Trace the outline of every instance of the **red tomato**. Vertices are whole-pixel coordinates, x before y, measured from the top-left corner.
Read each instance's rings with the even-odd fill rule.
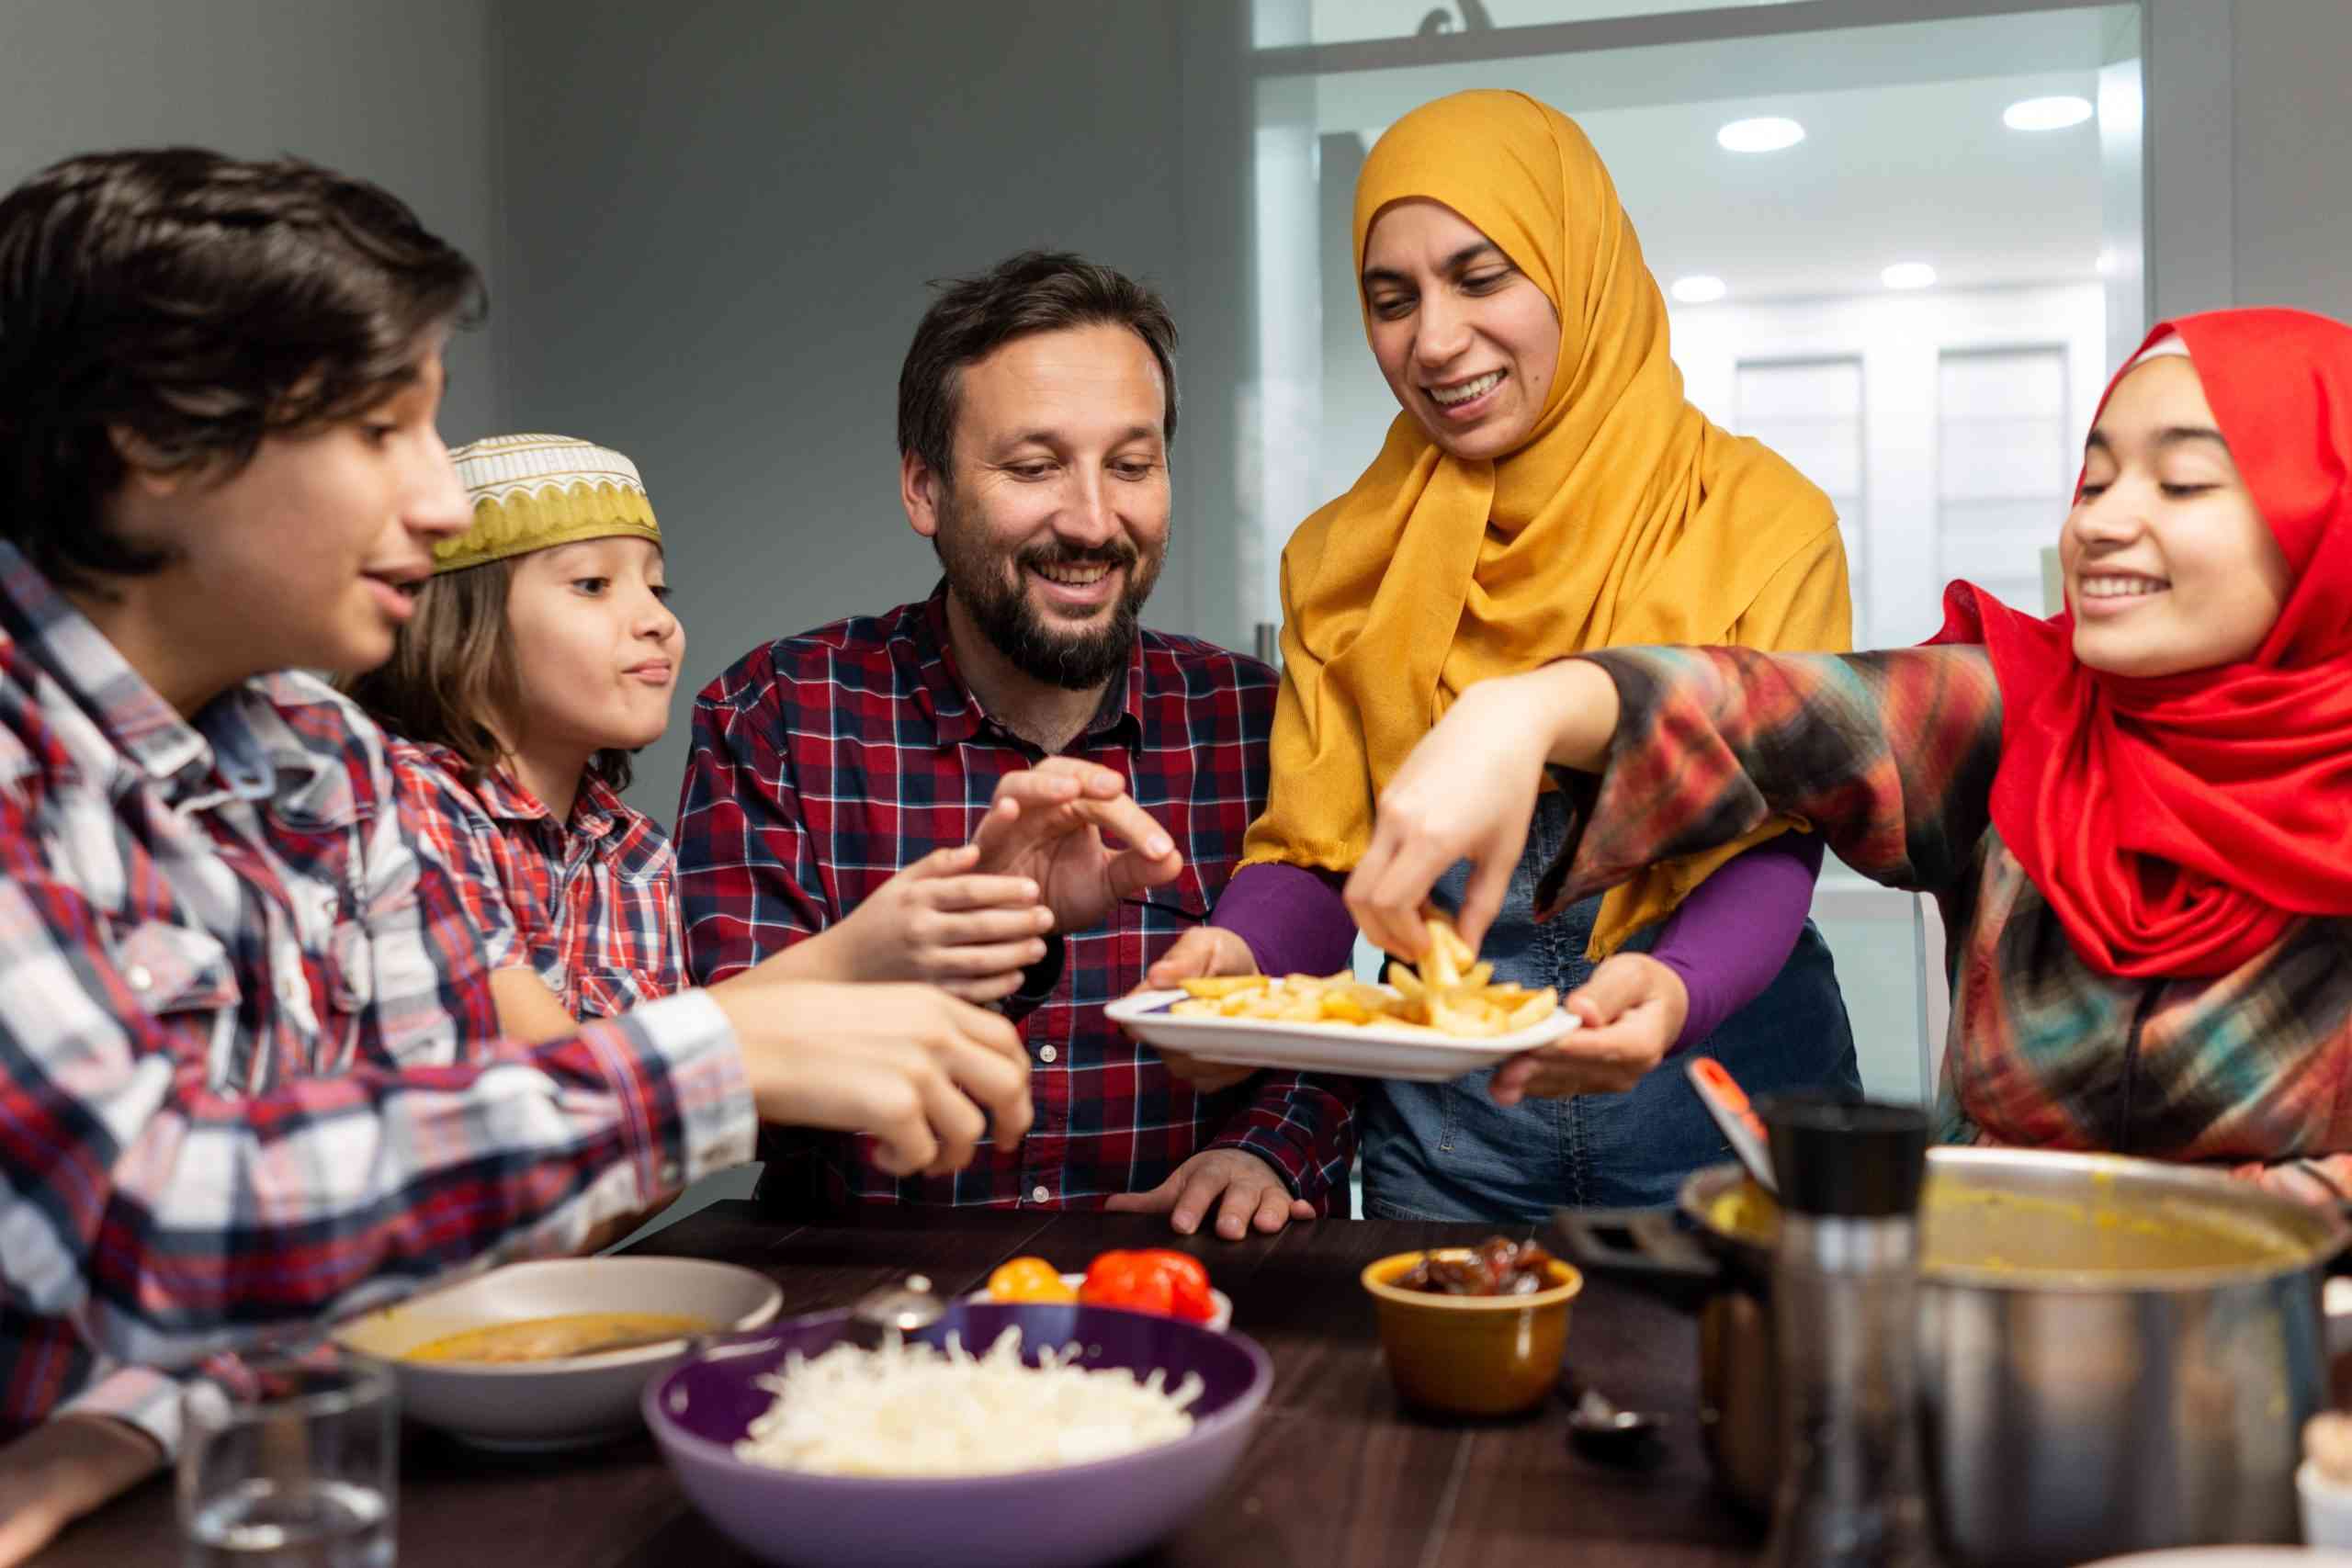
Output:
[[[1115,1250],[1097,1256],[1090,1267],[1079,1295],[1084,1303],[1159,1314],[1195,1322],[1208,1322],[1216,1314],[1206,1269],[1195,1258],[1169,1249]]]

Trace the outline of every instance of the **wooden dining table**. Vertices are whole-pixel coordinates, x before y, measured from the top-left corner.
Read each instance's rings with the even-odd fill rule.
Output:
[[[997,1263],[1029,1253],[1075,1269],[1105,1248],[1172,1245],[1199,1256],[1233,1303],[1233,1327],[1263,1346],[1274,1366],[1273,1388],[1250,1448],[1222,1495],[1131,1568],[1474,1568],[1552,1562],[1663,1568],[1749,1562],[1760,1547],[1760,1529],[1713,1490],[1699,1441],[1693,1320],[1630,1285],[1591,1278],[1573,1306],[1566,1355],[1570,1373],[1624,1405],[1664,1415],[1662,1438],[1630,1463],[1572,1445],[1563,1397],[1520,1419],[1447,1422],[1403,1407],[1384,1371],[1372,1303],[1357,1279],[1365,1263],[1395,1252],[1476,1242],[1492,1227],[1379,1220],[1325,1220],[1238,1242],[1172,1236],[1163,1217],[1080,1212],[869,1209],[852,1224],[789,1224],[747,1200],[717,1204],[645,1239],[631,1253],[712,1258],[754,1269],[781,1286],[786,1314],[842,1307],[870,1290],[920,1272],[944,1293],[979,1290]],[[400,1560],[413,1568],[723,1568],[753,1562],[696,1514],[644,1435],[594,1450],[526,1459],[496,1458],[418,1429],[403,1450],[399,1510]],[[34,1562],[45,1568],[174,1562],[180,1549],[171,1488],[160,1479],[68,1530]]]

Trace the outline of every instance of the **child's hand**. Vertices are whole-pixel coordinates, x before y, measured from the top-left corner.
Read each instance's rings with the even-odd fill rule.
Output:
[[[967,1001],[985,1003],[1011,995],[1020,987],[1023,968],[1046,957],[1043,936],[1054,924],[1035,881],[1024,875],[973,874],[980,852],[974,844],[933,852],[891,878],[833,928],[844,977],[864,981],[916,981],[935,985]]]
[[[1003,1018],[923,985],[862,985],[763,980],[755,971],[709,988],[737,1030],[758,1114],[766,1122],[871,1134],[877,1141],[876,1164],[894,1176],[945,1174],[969,1165],[984,1133],[1007,1148],[1024,1136],[1033,1118],[1027,1058],[1016,1029]]]
[[[1689,995],[1681,976],[1668,965],[1641,953],[1621,953],[1602,962],[1584,986],[1570,993],[1562,1004],[1580,1021],[1581,1027],[1554,1044],[1513,1057],[1498,1069],[1488,1087],[1497,1104],[1512,1106],[1524,1097],[1555,1098],[1584,1093],[1620,1093],[1633,1089],[1678,1041],[1688,1013]]]

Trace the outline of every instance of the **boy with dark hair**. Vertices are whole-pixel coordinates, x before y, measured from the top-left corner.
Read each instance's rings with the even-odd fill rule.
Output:
[[[540,1045],[499,1041],[481,952],[442,872],[396,807],[379,732],[304,669],[351,674],[383,660],[431,567],[431,542],[465,529],[470,513],[435,428],[446,334],[480,308],[476,270],[386,192],[309,164],[174,150],[96,154],[56,164],[0,201],[0,1437],[32,1431],[0,1459],[0,1562],[31,1551],[63,1521],[148,1469],[175,1436],[172,1367],[401,1292],[458,1265],[578,1248],[703,1174],[750,1156],[756,1115],[870,1134],[907,1173],[961,1166],[992,1113],[1001,1138],[1018,1138],[1030,1115],[1016,1037],[1001,1020],[925,987],[792,987],[768,972],[666,998]]]

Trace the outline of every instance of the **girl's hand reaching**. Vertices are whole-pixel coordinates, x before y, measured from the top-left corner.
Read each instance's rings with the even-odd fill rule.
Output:
[[[1473,863],[1456,928],[1473,951],[1478,948],[1501,906],[1525,842],[1546,763],[1591,768],[1604,756],[1620,711],[1614,685],[1599,665],[1568,660],[1532,671],[1481,682],[1464,693],[1408,758],[1379,795],[1372,841],[1347,881],[1342,896],[1365,937],[1399,958],[1417,959],[1428,946],[1422,911],[1434,883],[1459,860]]]

